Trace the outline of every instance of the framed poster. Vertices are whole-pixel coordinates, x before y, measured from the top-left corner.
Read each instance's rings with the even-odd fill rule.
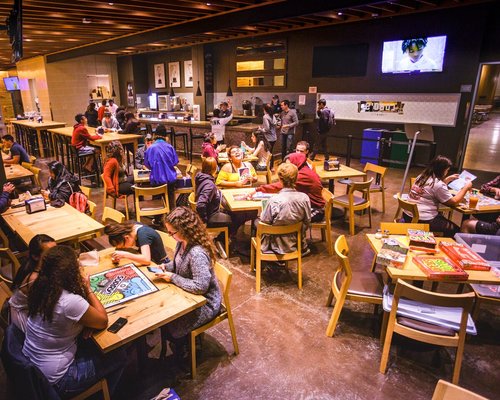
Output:
[[[193,77],[192,64],[192,60],[186,60],[188,61],[184,61],[184,86],[187,87],[193,87]]]
[[[155,88],[164,88],[166,87],[165,74],[165,67],[163,63],[159,64],[154,64],[154,70]]]
[[[133,82],[127,82],[127,106],[130,107],[134,107],[135,105],[135,100],[134,93]]]
[[[180,76],[180,62],[170,62],[168,64],[169,78],[169,82],[171,87],[177,87],[175,88],[181,87]]]

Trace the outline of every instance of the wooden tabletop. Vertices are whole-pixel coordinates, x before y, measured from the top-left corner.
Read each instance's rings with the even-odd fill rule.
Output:
[[[142,135],[136,134],[126,134],[115,132],[105,132],[102,138],[94,141],[90,141],[91,143],[95,143],[100,145],[108,143],[114,140],[123,141],[137,140],[143,137]],[[73,127],[65,127],[63,128],[59,128],[49,129],[48,128],[49,132],[65,136],[72,137],[73,131]],[[87,127],[88,132],[93,136],[96,132],[96,128],[91,127]]]
[[[2,214],[3,220],[9,225],[10,229],[19,235],[27,246],[30,240],[37,234],[46,234],[54,238],[59,243],[72,240],[76,240],[81,237],[96,233],[101,230],[104,226],[87,215],[78,211],[66,203],[63,207],[57,208],[47,205],[47,210],[31,214],[27,214],[24,207],[14,208],[10,208]]]
[[[4,165],[5,172],[7,181],[13,181],[24,178],[28,177],[32,177],[34,175],[33,172],[23,167],[22,165],[18,164],[13,164],[11,165]]]
[[[233,195],[246,194],[254,191],[254,188],[238,188],[236,189],[225,189],[221,190],[222,194],[224,197],[231,211],[247,211],[256,210],[260,212],[262,208],[262,200],[235,200]]]
[[[128,320],[127,324],[115,334],[105,330],[97,332],[93,335],[93,339],[103,352],[109,352],[170,322],[207,303],[205,297],[189,293],[175,286],[155,277],[153,273],[149,272],[146,267],[139,267],[142,272],[154,283],[159,290],[155,292],[107,309],[110,325],[115,322],[118,318],[122,317]],[[111,261],[111,254],[115,248],[99,251],[100,258],[98,267],[85,267],[85,273],[90,275],[110,269],[114,267]],[[120,265],[129,264],[130,260],[125,259],[120,262]]]
[[[342,179],[356,177],[366,177],[366,173],[347,166],[340,164],[340,169],[337,171],[325,171],[323,165],[316,165],[316,172],[321,179],[326,179],[330,180],[337,179]]]
[[[413,262],[413,258],[416,254],[410,250],[402,269],[391,267],[387,267],[386,270],[392,279],[397,279],[425,281],[430,280],[420,268]],[[480,271],[466,270],[469,276],[468,280],[464,281],[456,281],[459,283],[472,283],[495,284],[500,284],[500,277],[495,276],[492,271]],[[368,234],[366,235],[371,246],[375,253],[379,252],[382,246],[382,240],[375,238],[374,234]],[[391,235],[388,237],[396,239],[402,244],[408,246],[409,242],[407,235]],[[455,242],[452,238],[441,238],[437,237],[436,240],[439,244],[440,241]],[[446,256],[443,252],[439,251],[435,254],[438,256]]]
[[[455,207],[451,207],[455,210],[463,214],[472,215],[470,214],[493,213],[500,213],[500,200],[495,200],[494,198],[486,196],[483,194],[478,194],[479,200],[478,204],[477,204],[476,208],[471,209],[469,206],[468,200],[464,203],[462,203]]]
[[[36,121],[22,120],[13,120],[12,123],[15,124],[27,127],[35,130],[42,129],[57,128],[66,126],[66,124],[67,123],[48,120],[44,120],[44,121],[40,123]]]

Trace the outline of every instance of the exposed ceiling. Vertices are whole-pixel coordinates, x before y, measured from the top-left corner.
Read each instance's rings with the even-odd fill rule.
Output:
[[[23,20],[24,58],[40,55],[49,55],[48,62],[88,54],[108,54],[123,55],[188,46],[196,44],[243,38],[301,29],[423,12],[482,3],[491,0],[401,0],[381,1],[359,0],[208,0],[204,1],[182,0],[119,0],[114,2],[91,0],[23,0]],[[14,67],[10,61],[11,49],[6,31],[0,31],[0,70]],[[0,21],[4,21],[12,7],[14,0],[2,0],[0,4]]]

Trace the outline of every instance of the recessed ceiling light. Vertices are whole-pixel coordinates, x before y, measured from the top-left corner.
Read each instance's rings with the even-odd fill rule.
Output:
[[[207,6],[211,6],[211,3],[207,2],[206,4]]]
[[[342,16],[343,14],[343,12],[338,12],[337,14],[338,16]]]
[[[82,21],[82,23],[87,24],[93,23],[92,22],[92,20],[88,18],[83,18]]]
[[[107,3],[111,6],[112,6],[115,4],[112,2]]]

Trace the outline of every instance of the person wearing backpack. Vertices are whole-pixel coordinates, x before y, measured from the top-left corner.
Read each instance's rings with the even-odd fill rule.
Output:
[[[329,160],[329,155],[327,145],[327,140],[328,134],[333,126],[335,125],[335,120],[333,111],[326,107],[326,100],[321,99],[317,102],[318,106],[317,108],[318,124],[318,136],[315,138],[314,143],[313,150],[310,157],[311,160],[314,160],[316,155],[320,153],[324,154],[325,160]]]
[[[66,167],[60,161],[53,161],[48,163],[49,172],[50,176],[49,177],[47,190],[43,191],[50,201],[50,204],[54,207],[62,207],[66,203],[70,203],[70,198],[72,194],[81,192],[79,185],[79,180],[77,176],[68,171]]]

